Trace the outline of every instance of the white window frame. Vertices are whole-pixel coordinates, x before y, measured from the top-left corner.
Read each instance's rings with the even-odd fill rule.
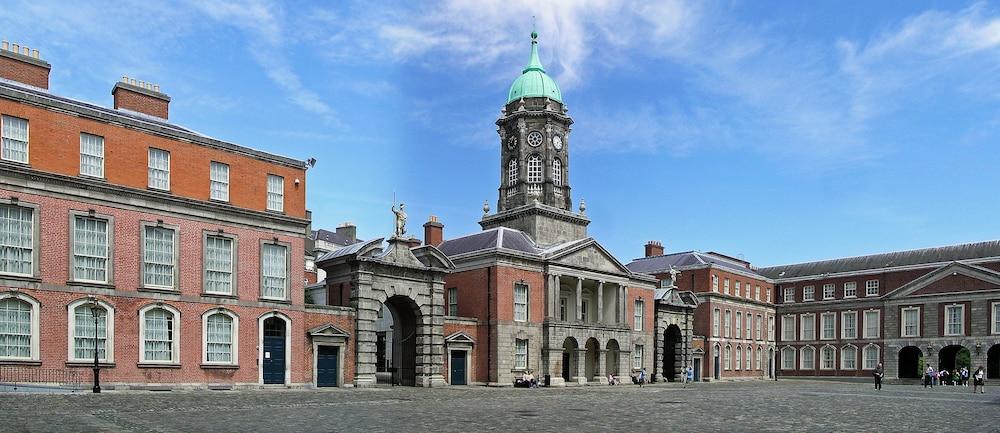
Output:
[[[284,212],[284,177],[273,174],[268,174],[266,178],[266,210],[274,212]]]
[[[0,199],[0,207],[10,208],[22,213],[27,212],[30,216],[31,220],[30,237],[30,263],[28,273],[8,271],[0,271],[0,275],[11,275],[27,277],[38,277],[40,273],[40,230],[38,205],[21,202],[8,199]],[[5,247],[6,248],[25,250],[23,246],[3,243],[5,236],[0,235],[0,255]],[[11,232],[10,238],[17,236],[23,236],[23,234]]]
[[[916,306],[912,307],[905,307],[900,309],[900,337],[904,338],[919,337],[921,333],[921,308]],[[906,321],[907,313],[911,311],[915,312],[914,333],[908,333],[906,327]]]
[[[202,279],[203,293],[210,295],[237,296],[238,292],[237,282],[238,268],[238,238],[235,234],[222,233],[215,231],[203,231],[203,245],[202,251],[203,257],[203,266]],[[214,272],[223,273],[227,271],[220,269],[208,269],[208,256],[209,240],[213,238],[230,241],[230,254],[231,260],[229,272],[229,276],[230,292],[213,291],[208,289],[209,272]]]
[[[1000,302],[993,302],[991,308],[991,334],[1000,334]]]
[[[543,163],[541,155],[537,154],[531,154],[527,160],[527,173],[528,193],[533,193],[537,194],[542,192],[543,170]]]
[[[837,352],[836,348],[830,345],[825,345],[820,349],[819,366],[820,370],[832,370],[836,369],[837,365]],[[832,358],[827,358],[828,353]]]
[[[721,321],[721,311],[718,307],[713,310],[713,337],[720,337]],[[996,305],[994,308],[997,309]]]
[[[142,221],[140,234],[141,238],[140,267],[140,277],[141,287],[146,289],[179,291],[179,277],[180,243],[179,228],[176,226]],[[154,231],[162,230],[172,232],[172,248],[170,260],[171,263],[165,263],[147,262],[148,232],[150,229]],[[164,285],[152,284],[147,282],[147,264],[158,266],[169,266],[172,274],[172,285]]]
[[[795,370],[797,365],[798,351],[794,347],[790,346],[785,346],[780,350],[781,358],[781,370]]]
[[[775,316],[771,315],[767,315],[767,320],[768,324],[767,333],[765,340],[772,341],[776,340],[775,329]]]
[[[448,289],[448,315],[453,317],[458,315],[458,287],[452,287]]]
[[[734,296],[740,297],[742,292],[742,290],[741,292],[742,286],[741,281],[735,279],[734,284]]]
[[[879,280],[867,280],[866,283],[866,297],[879,296]]]
[[[516,187],[518,179],[518,163],[517,159],[513,158],[509,160],[507,168],[507,185],[506,196],[511,197],[517,193]]]
[[[856,339],[858,335],[858,327],[859,323],[857,311],[843,311],[841,314],[841,339]],[[847,325],[848,322],[847,317],[849,316],[853,317],[853,330],[849,332]]]
[[[259,249],[260,281],[260,298],[267,300],[279,300],[286,301],[290,299],[291,293],[291,249],[290,244],[284,242],[274,241],[269,241],[261,240]],[[265,278],[280,278],[277,276],[265,275],[265,246],[274,246],[283,247],[285,252],[285,260],[284,269],[285,271],[283,297],[265,295]]]
[[[815,370],[816,364],[816,349],[813,347],[808,345],[800,348],[799,365],[800,370]],[[810,365],[807,366],[806,360],[810,361]],[[806,353],[809,353],[809,357],[806,356]]]
[[[857,286],[856,282],[851,282],[845,282],[843,288],[843,298],[857,298]]]
[[[210,200],[225,202],[230,202],[230,165],[215,161],[210,161]]]
[[[521,370],[526,370],[528,367],[528,347],[529,343],[527,339],[515,339],[514,369]]]
[[[239,365],[239,333],[240,335],[239,317],[237,314],[223,307],[217,307],[204,312],[201,317],[202,325],[202,363],[206,365]],[[232,320],[231,337],[231,361],[227,362],[221,361],[208,361],[208,321],[210,317],[217,314],[221,314],[228,317]]]
[[[170,171],[171,159],[169,151],[161,149],[150,147],[147,154],[148,181],[147,185],[151,189],[166,191],[170,191],[171,180]],[[159,166],[159,160],[157,160],[157,166],[154,167],[154,153],[157,157],[165,155],[165,168]],[[165,173],[165,187],[159,185],[160,179],[154,177],[154,172],[160,172]],[[155,178],[156,183],[153,182]]]
[[[815,287],[811,285],[807,286],[802,286],[802,302],[813,301],[815,300]]]
[[[28,164],[30,160],[30,123],[28,119],[21,118],[14,116],[3,115],[0,119],[0,160],[15,162],[23,164]],[[10,140],[24,143],[24,160],[13,159],[6,156],[7,146],[6,144],[7,140]],[[13,119],[25,122],[25,128],[23,140],[18,137],[8,137],[6,132],[8,123]]]
[[[840,369],[848,371],[854,371],[858,369],[858,357],[859,351],[857,347],[852,344],[844,345],[840,350],[840,356],[841,360],[840,365]],[[853,355],[849,356],[845,353],[849,350],[853,350],[854,351]],[[847,365],[849,360],[853,365]]]
[[[99,135],[81,132],[80,137],[80,175],[90,177],[102,179],[105,178],[105,141],[104,137]],[[97,161],[98,173],[93,173],[87,172],[85,161],[86,157],[91,158]],[[100,150],[99,152],[89,153],[90,147]]]
[[[726,295],[730,295],[731,293],[731,283],[730,279],[727,277],[723,279],[724,294]]]
[[[180,364],[181,354],[180,349],[181,333],[181,314],[179,310],[167,304],[149,304],[140,309],[138,313],[139,317],[139,342],[138,347],[140,364],[158,364],[171,365]],[[163,309],[172,314],[172,336],[171,340],[172,348],[172,355],[171,360],[167,361],[157,360],[147,360],[145,352],[146,334],[146,330],[145,315],[150,311],[155,309]]]
[[[762,349],[759,345],[756,349],[756,356],[755,360],[756,370],[762,370]]]
[[[30,354],[28,357],[6,356],[0,356],[0,360],[5,361],[40,361],[40,336],[39,321],[40,303],[32,297],[20,292],[4,292],[0,294],[0,301],[11,298],[25,302],[29,305],[30,311]]]
[[[880,338],[881,334],[881,310],[866,310],[862,313],[862,317],[864,322],[862,326],[862,332],[863,338],[867,339]],[[874,313],[875,317],[875,334],[873,335],[868,332],[869,326],[868,327],[869,317],[869,313]]]
[[[760,297],[761,287],[760,285],[756,285],[755,287],[754,296],[755,301],[760,301]]]
[[[738,371],[742,370],[743,350],[744,349],[738,345],[735,347],[734,370]]]
[[[718,293],[719,291],[719,279],[718,275],[713,274],[711,278],[712,280],[712,291]]]
[[[67,305],[67,311],[68,322],[67,327],[68,331],[67,338],[67,361],[79,363],[93,363],[93,357],[80,358],[76,358],[76,309],[80,307],[86,308],[87,314],[90,318],[90,323],[94,323],[92,313],[89,308],[91,302],[91,298],[81,298]],[[106,329],[105,346],[105,357],[99,358],[99,362],[104,363],[114,363],[115,331],[114,327],[115,317],[115,310],[112,305],[102,300],[98,299],[96,301],[99,306],[105,310]]]
[[[781,341],[796,341],[796,336],[798,336],[798,329],[797,325],[798,319],[797,315],[791,314],[787,315],[782,315],[782,330]],[[787,326],[790,320],[792,326]]]
[[[732,335],[731,329],[732,323],[732,310],[726,309],[724,315],[724,337],[729,339]]]
[[[768,303],[772,302],[772,289],[771,287],[767,287],[766,290],[766,298],[765,302],[769,302]]]
[[[642,344],[635,344],[633,351],[633,369],[638,370],[643,369],[644,345]]]
[[[881,349],[879,345],[873,344],[869,344],[862,349],[861,352],[862,361],[861,366],[862,370],[874,370],[877,366],[881,357]],[[869,358],[868,353],[870,348],[873,348],[875,351],[875,359],[873,360]],[[869,361],[873,361],[870,367],[869,365]]]
[[[800,340],[807,341],[814,340],[816,336],[816,331],[815,326],[816,322],[814,313],[809,313],[807,314],[802,314],[800,318]],[[806,329],[807,324],[812,327],[810,329],[812,335],[807,336]]]
[[[529,319],[530,287],[527,283],[521,282],[515,282],[513,288],[513,318],[515,322],[527,322]],[[519,291],[523,291],[523,295],[519,295]],[[519,303],[521,307],[519,311]],[[518,299],[523,296],[523,299]]]
[[[732,347],[727,344],[724,349],[724,370],[728,371],[732,370]]]
[[[835,299],[835,293],[836,285],[832,283],[828,283],[823,285],[823,300],[831,300]]]
[[[820,340],[833,340],[837,338],[836,331],[836,313],[832,312],[825,312],[820,315],[820,322],[821,326],[820,333]],[[829,330],[830,334],[831,335],[827,336],[827,331]],[[831,323],[827,323],[828,319]]]
[[[745,326],[744,331],[744,338],[749,340],[753,338],[752,330],[753,324],[753,314],[749,311],[745,313],[744,321],[745,319],[744,326]]]
[[[945,306],[944,313],[944,336],[965,336],[965,304],[951,304]],[[949,312],[955,308],[959,308],[959,321],[957,324],[959,328],[959,332],[955,333],[949,329],[953,323],[950,320]]]
[[[644,301],[640,299],[636,299],[634,303],[634,331],[642,331],[644,324]]]
[[[560,159],[554,158],[552,162],[552,171],[553,185],[557,187],[562,187],[563,176],[562,163]]]
[[[787,304],[788,303],[795,303],[795,287],[785,287],[782,302]]]
[[[114,283],[115,230],[115,221],[113,216],[96,214],[71,210],[69,217],[70,251],[68,255],[68,274],[72,282],[89,283],[111,285]],[[76,223],[77,219],[90,219],[103,221],[106,225],[106,241],[104,258],[105,260],[105,280],[90,280],[82,278],[78,278],[75,271],[76,257]]]
[[[734,327],[734,338],[738,339],[742,338],[742,312],[739,311],[735,312]]]
[[[756,336],[755,340],[763,340],[762,335],[762,328],[763,316],[758,313],[755,317],[755,336]]]
[[[753,351],[752,347],[749,345],[745,347],[744,370],[748,371],[752,370],[752,363]]]

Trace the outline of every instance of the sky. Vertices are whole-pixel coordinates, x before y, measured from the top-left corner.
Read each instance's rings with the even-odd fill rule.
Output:
[[[112,86],[123,74],[157,84],[171,97],[171,121],[215,138],[300,159],[317,158],[307,177],[307,201],[315,227],[332,229],[346,221],[357,223],[359,236],[366,239],[391,235],[393,199],[407,203],[410,233],[422,237],[421,224],[434,214],[445,224],[445,238],[476,232],[485,200],[496,209],[500,148],[495,124],[510,85],[528,61],[531,29],[538,29],[541,62],[560,87],[574,122],[569,148],[574,202],[586,200],[590,234],[624,262],[642,255],[644,242],[659,239],[669,251],[719,251],[765,266],[1000,238],[1000,110],[1000,3],[948,1],[713,1],[533,0],[412,2],[303,2],[199,0],[152,2],[8,0],[0,10],[0,37],[38,49],[51,66],[50,91],[110,107]]]

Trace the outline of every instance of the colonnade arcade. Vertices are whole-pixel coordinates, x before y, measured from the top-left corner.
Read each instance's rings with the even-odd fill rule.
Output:
[[[587,278],[581,275],[559,274],[550,274],[547,281],[548,289],[546,317],[557,321],[618,326],[626,326],[628,323],[626,318],[627,280],[614,278]]]

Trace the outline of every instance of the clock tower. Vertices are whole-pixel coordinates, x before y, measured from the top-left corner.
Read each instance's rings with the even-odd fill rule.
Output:
[[[586,227],[589,221],[583,214],[582,204],[580,213],[572,212],[571,188],[569,182],[569,136],[573,120],[569,117],[558,86],[546,73],[539,59],[537,33],[531,32],[531,55],[528,63],[509,90],[507,100],[496,123],[501,150],[497,213],[485,216],[480,223],[484,229],[503,226],[521,230],[529,234],[539,244],[548,245],[586,237]]]

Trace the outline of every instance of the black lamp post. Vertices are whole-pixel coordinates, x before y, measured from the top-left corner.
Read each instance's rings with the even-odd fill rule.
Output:
[[[98,346],[98,319],[102,310],[95,297],[90,299],[90,308],[94,321],[94,357],[93,374],[94,380],[93,393],[101,393],[100,380],[100,371],[98,353],[99,355]]]

